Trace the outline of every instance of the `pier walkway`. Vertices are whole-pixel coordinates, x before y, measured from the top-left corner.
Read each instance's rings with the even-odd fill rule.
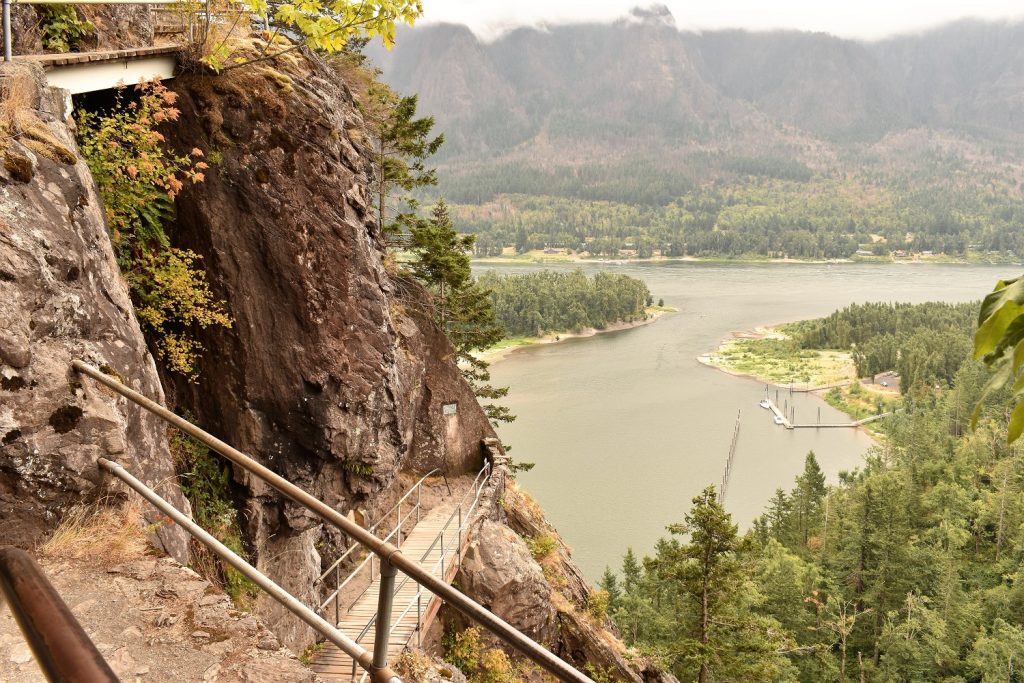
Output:
[[[795,424],[786,416],[770,398],[768,398],[768,407],[774,416],[782,419],[782,426],[789,430],[798,429],[839,428],[854,428],[862,426],[894,414],[891,412],[886,412],[856,421],[835,423],[817,423]]]

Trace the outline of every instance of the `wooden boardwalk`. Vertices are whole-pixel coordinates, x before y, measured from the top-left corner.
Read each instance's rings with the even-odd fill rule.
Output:
[[[89,52],[76,52],[28,55],[19,55],[14,57],[15,60],[33,61],[42,65],[44,69],[100,62],[117,62],[159,56],[175,56],[182,48],[178,45],[167,45]]]
[[[444,537],[445,558],[444,562],[445,576],[441,575],[440,560],[442,556],[441,544],[434,542],[456,508],[454,501],[447,501],[426,514],[401,543],[401,552],[408,557],[417,559],[423,567],[448,583],[452,580],[460,560],[455,549],[458,520],[448,525]],[[441,603],[431,593],[424,591],[417,610],[416,597],[420,589],[417,583],[399,573],[396,579],[396,588],[392,610],[392,627],[388,651],[388,662],[392,663],[415,635],[418,625],[429,624]],[[341,619],[338,625],[340,630],[369,651],[374,651],[375,629],[372,621],[377,610],[380,583],[378,575],[367,590]],[[353,659],[333,645],[329,644],[313,657],[311,668],[325,680],[347,683],[360,680],[364,671],[357,666],[355,677],[352,677]],[[359,638],[360,634],[369,623],[366,634]]]

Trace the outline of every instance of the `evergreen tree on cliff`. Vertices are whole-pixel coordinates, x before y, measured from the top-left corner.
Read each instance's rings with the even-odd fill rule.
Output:
[[[504,337],[504,331],[497,321],[489,291],[478,286],[471,276],[469,252],[475,239],[473,235],[461,235],[454,229],[447,206],[442,198],[435,206],[429,219],[416,219],[410,222],[409,250],[415,255],[409,266],[413,275],[434,294],[434,319],[451,341],[464,374],[478,397],[492,400],[507,396],[508,388],[491,386],[488,364],[474,356],[472,352],[490,348]],[[508,408],[488,403],[483,406],[492,422],[514,420]]]
[[[426,160],[436,152],[443,143],[443,135],[430,138],[434,117],[416,117],[417,99],[416,95],[400,97],[385,85],[375,82],[370,89],[363,108],[376,143],[374,153],[376,175],[374,192],[376,196],[378,227],[381,235],[392,238],[411,228],[416,222],[417,202],[407,194],[401,199],[395,195],[398,190],[408,193],[417,188],[436,185],[437,179],[435,170],[426,168]],[[406,210],[398,211],[396,205],[404,200]],[[393,219],[389,221],[389,213],[393,214]]]
[[[453,227],[447,206],[442,198],[434,207],[429,220],[417,220],[411,228],[409,248],[417,256],[410,264],[414,276],[428,286],[435,293],[436,318],[439,325],[447,331],[450,320],[449,299],[455,294],[468,287],[471,276],[470,261],[467,251],[471,249],[475,238],[471,235],[459,235]]]
[[[672,601],[677,617],[660,648],[672,659],[674,672],[683,680],[695,680],[704,683],[714,680],[779,680],[792,676],[791,665],[778,652],[790,644],[784,630],[775,619],[756,615],[754,608],[762,601],[741,554],[741,542],[730,516],[719,503],[714,486],[708,486],[693,501],[693,507],[681,524],[670,525],[668,529],[673,536],[689,535],[687,544],[674,539],[659,543],[657,556],[651,562],[660,579],[671,588],[668,599]]]

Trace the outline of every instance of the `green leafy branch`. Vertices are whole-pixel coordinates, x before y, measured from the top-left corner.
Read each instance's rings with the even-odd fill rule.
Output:
[[[998,281],[994,290],[983,300],[979,315],[975,343],[974,357],[983,361],[993,372],[975,409],[972,418],[972,427],[976,424],[985,399],[1010,384],[1015,407],[1010,416],[1008,428],[1008,439],[1011,443],[1020,437],[1024,429],[1024,340],[1024,277]]]
[[[215,43],[202,60],[208,66],[218,72],[278,57],[304,46],[316,51],[332,54],[344,51],[352,39],[358,37],[379,38],[389,50],[395,43],[396,24],[401,21],[411,26],[423,11],[421,0],[382,0],[354,2],[343,0],[324,2],[320,0],[303,0],[273,5],[267,0],[243,0],[243,11],[239,12],[227,33]],[[248,21],[237,21],[243,14],[264,17],[268,25],[267,44],[259,54],[247,57],[233,52],[229,46],[233,32],[239,24],[246,26]],[[278,44],[277,38],[283,33],[299,37],[298,41],[282,49],[271,51],[271,46]]]

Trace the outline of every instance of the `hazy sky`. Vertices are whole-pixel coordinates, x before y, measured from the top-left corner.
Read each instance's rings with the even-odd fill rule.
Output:
[[[1024,19],[1024,2],[1019,0],[866,0],[670,0],[664,3],[669,7],[681,29],[745,28],[754,29],[789,28],[828,32],[839,36],[874,39],[897,33],[911,32],[965,17]],[[425,11],[423,21],[444,21],[467,24],[482,36],[490,37],[511,26],[586,20],[606,21],[625,16],[632,6],[651,5],[650,1],[622,0],[423,0]]]

